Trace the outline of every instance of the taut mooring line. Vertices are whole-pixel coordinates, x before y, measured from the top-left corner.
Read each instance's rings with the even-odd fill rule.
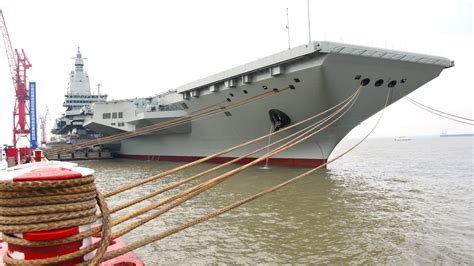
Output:
[[[418,102],[408,97],[405,97],[409,102],[418,107],[426,111],[444,118],[461,123],[470,125],[474,125],[474,120],[472,119],[459,116],[455,115],[445,112],[439,110],[425,105]]]
[[[337,160],[354,149],[369,137],[376,128],[381,120],[381,119],[388,104],[392,89],[390,87],[389,89],[384,107],[379,118],[373,128],[357,143],[341,154],[321,165],[280,184],[262,191],[244,199],[217,210],[210,212],[207,214],[196,218],[186,223],[184,223],[169,229],[161,233],[149,236],[139,241],[134,242],[123,248],[109,252],[104,255],[103,261],[119,256],[135,249],[159,240],[188,228],[192,226],[208,220],[256,199],[257,199],[267,194],[277,190],[302,178],[319,169]],[[198,191],[194,192],[198,194]]]

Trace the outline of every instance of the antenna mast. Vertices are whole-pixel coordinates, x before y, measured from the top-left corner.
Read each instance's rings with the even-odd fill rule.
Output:
[[[308,20],[308,28],[309,40],[309,44],[311,41],[311,33],[310,18],[310,9],[309,0],[307,0],[307,4]]]
[[[286,26],[288,34],[288,49],[292,48],[291,47],[290,42],[290,28],[289,21],[288,8],[286,8],[287,24]]]

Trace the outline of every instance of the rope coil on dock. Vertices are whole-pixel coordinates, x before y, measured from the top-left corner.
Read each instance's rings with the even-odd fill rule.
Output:
[[[9,249],[27,243],[36,243],[36,247],[47,247],[56,245],[57,240],[28,240],[27,235],[44,235],[51,231],[68,229],[91,224],[97,221],[97,204],[103,216],[102,236],[101,241],[95,245],[91,245],[79,251],[56,257],[29,260],[12,258],[10,252],[5,252],[3,259],[7,265],[35,265],[54,264],[72,260],[85,255],[98,248],[96,255],[91,262],[93,265],[98,263],[107,249],[111,234],[110,223],[110,215],[104,197],[98,192],[94,183],[93,171],[85,168],[75,167],[70,168],[62,167],[60,162],[56,165],[37,163],[27,165],[22,169],[14,169],[6,170],[0,181],[0,230],[3,234],[3,240],[9,244]],[[85,237],[76,240],[83,240]],[[25,248],[31,245],[24,245]]]

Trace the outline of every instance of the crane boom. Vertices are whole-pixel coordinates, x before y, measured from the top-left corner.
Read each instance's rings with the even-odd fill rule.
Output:
[[[29,92],[27,88],[27,70],[32,66],[23,49],[22,48],[20,54],[17,49],[13,50],[2,10],[0,8],[0,24],[11,74],[12,79],[15,91],[16,98],[13,113],[13,146],[17,148],[17,143],[23,138],[28,139],[27,146],[29,142],[30,127],[28,123],[27,116],[30,115],[28,107],[29,105]]]
[[[17,64],[16,58],[14,55],[8,31],[6,25],[2,9],[0,9],[0,26],[2,33],[3,38],[8,61],[11,74],[12,81],[14,86],[15,86],[15,71]]]

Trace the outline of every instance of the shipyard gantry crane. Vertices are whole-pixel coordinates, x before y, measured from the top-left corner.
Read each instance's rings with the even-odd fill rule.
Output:
[[[47,133],[46,128],[46,124],[49,117],[49,109],[47,105],[44,113],[39,116],[39,124],[41,132],[41,145],[46,145]]]
[[[0,29],[1,27],[4,42],[13,84],[15,89],[15,94],[16,98],[13,113],[13,146],[16,147],[20,140],[25,137],[28,141],[25,143],[30,144],[29,138],[30,130],[30,126],[27,117],[30,113],[29,107],[30,97],[27,87],[27,70],[32,66],[23,49],[19,53],[17,49],[13,50],[3,14],[2,10],[0,8]]]

